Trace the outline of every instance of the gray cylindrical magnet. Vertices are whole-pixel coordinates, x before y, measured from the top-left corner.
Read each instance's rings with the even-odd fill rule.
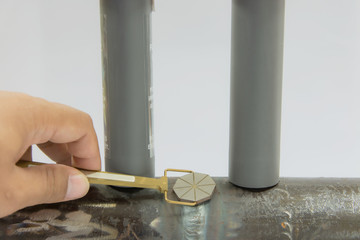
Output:
[[[232,0],[232,7],[231,81],[230,125],[229,180],[236,185],[248,188],[266,188],[276,185],[279,180],[280,135],[282,83],[283,49],[284,15],[285,0]]]
[[[103,81],[105,146],[105,167],[106,171],[122,173],[141,176],[154,177],[154,159],[152,131],[152,92],[151,57],[151,22],[152,0],[100,0],[102,49]]]

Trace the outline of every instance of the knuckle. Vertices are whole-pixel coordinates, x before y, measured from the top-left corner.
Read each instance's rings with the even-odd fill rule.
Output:
[[[44,182],[45,185],[44,190],[44,202],[48,203],[49,202],[53,202],[51,201],[57,200],[58,196],[57,197],[56,186],[56,171],[54,167],[50,166],[47,166],[43,172],[45,181]]]

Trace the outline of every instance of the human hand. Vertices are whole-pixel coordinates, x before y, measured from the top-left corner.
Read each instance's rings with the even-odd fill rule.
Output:
[[[43,203],[52,203],[70,200],[82,197],[88,192],[89,186],[88,180],[81,172],[74,168],[63,164],[71,165],[75,167],[93,170],[100,170],[100,157],[97,139],[90,116],[85,113],[64,105],[29,96],[24,94],[0,91],[0,217],[6,216],[25,207]],[[56,162],[61,164],[50,164],[22,169],[15,165],[33,144],[37,144],[44,152]]]

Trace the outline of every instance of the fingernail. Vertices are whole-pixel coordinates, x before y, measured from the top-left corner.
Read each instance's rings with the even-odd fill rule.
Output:
[[[76,174],[74,175],[70,175],[68,180],[68,184],[65,200],[71,200],[76,199],[82,197],[88,192],[89,188],[89,183],[87,179],[84,175],[80,174]]]

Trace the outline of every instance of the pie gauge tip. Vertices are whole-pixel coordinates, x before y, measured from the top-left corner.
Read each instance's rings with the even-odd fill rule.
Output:
[[[173,187],[173,190],[180,201],[189,202],[195,202],[198,204],[206,201],[210,199],[214,191],[216,185],[213,179],[209,175],[201,173],[192,172],[181,177],[177,179]]]

